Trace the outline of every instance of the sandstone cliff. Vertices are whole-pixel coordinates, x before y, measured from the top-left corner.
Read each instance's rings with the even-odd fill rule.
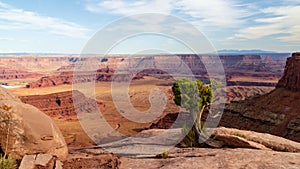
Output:
[[[300,73],[300,53],[294,53],[291,57],[287,59],[286,67],[283,75],[276,87],[276,89],[267,94],[243,101],[238,102],[227,105],[221,121],[220,125],[228,127],[233,127],[242,129],[251,130],[262,132],[266,132],[270,133],[291,139],[296,141],[300,141],[300,94],[300,79],[299,81]]]
[[[76,107],[80,107],[84,110],[88,110],[84,107],[93,107],[93,104],[96,103],[95,100],[87,98],[83,94],[78,91],[65,91],[67,92],[53,93],[54,94],[40,95],[20,96],[21,101],[27,104],[33,105],[46,114],[51,117],[66,118],[71,118],[72,116],[76,116],[76,113],[74,105],[73,99],[79,99],[80,101],[75,103],[77,103]],[[94,107],[94,109],[89,111],[97,111],[97,107]],[[100,105],[104,105],[98,101],[97,105],[102,106]]]
[[[300,94],[299,90],[300,86],[299,81],[300,74],[299,53],[295,53],[288,59],[284,74],[280,80],[275,90],[263,95],[254,97],[243,101],[235,102],[226,105],[222,118],[219,125],[221,126],[241,129],[245,130],[249,130],[274,134],[283,137],[300,142]],[[178,112],[173,114],[169,114],[152,124],[151,128],[169,128],[178,116]]]
[[[22,70],[17,70],[4,67],[0,67],[0,79],[17,79],[32,78],[41,76],[41,75],[37,73],[33,73]]]
[[[119,80],[126,80],[131,77],[132,72],[138,73],[135,79],[141,78],[144,76],[153,76],[159,78],[170,78],[169,74],[178,75],[186,73],[186,68],[182,67],[184,65],[188,66],[193,74],[200,79],[207,79],[208,76],[205,65],[202,63],[206,61],[208,56],[200,56],[189,54],[185,55],[178,55],[177,58],[179,60],[173,59],[177,56],[169,55],[141,56],[130,58],[126,57],[114,58],[103,58],[98,60],[100,69],[96,72],[96,79],[92,78],[94,72],[84,72],[80,73],[80,78],[78,78],[78,82],[85,82],[87,79],[101,81],[112,81],[112,74]],[[273,86],[276,84],[266,82],[262,83],[258,82],[253,82],[249,83],[237,81],[231,79],[238,77],[254,78],[273,80],[277,81],[282,74],[285,63],[281,60],[272,60],[264,61],[260,55],[219,55],[220,59],[224,67],[226,78],[230,84],[238,84],[244,86]],[[42,77],[42,78],[35,82],[28,84],[27,87],[41,87],[54,86],[64,84],[71,84],[73,79],[72,73],[76,63],[79,59],[71,58],[68,65],[64,65],[56,70],[56,75]],[[90,58],[82,59],[88,61]],[[118,70],[117,75],[114,70]]]
[[[19,99],[12,94],[6,90],[0,87],[0,148],[6,153],[10,156],[14,158],[21,159],[24,155],[28,154],[32,154],[47,153],[56,156],[62,160],[66,160],[68,153],[67,145],[63,137],[61,132],[56,125],[51,119],[42,112],[36,108],[30,105],[22,103]]]
[[[58,75],[48,76],[43,77],[36,81],[28,84],[27,83],[26,87],[29,88],[48,87],[61,85],[65,84],[82,83],[93,81],[100,82],[109,82],[113,80],[113,79],[117,81],[124,81],[132,78],[132,74],[128,73],[123,73],[115,74],[114,70],[108,67],[104,68],[102,68],[97,70],[94,72],[84,72],[76,73],[76,79],[72,78],[74,77],[74,72],[72,71],[63,72]],[[143,78],[143,75],[139,74],[138,74],[132,79],[134,80]]]
[[[300,91],[300,53],[294,53],[291,58],[288,58],[286,65],[285,71],[283,76],[279,81],[277,85],[277,88],[284,88],[295,92]]]

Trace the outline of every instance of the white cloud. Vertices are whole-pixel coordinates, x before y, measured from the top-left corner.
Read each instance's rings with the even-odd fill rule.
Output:
[[[105,1],[100,1],[95,4],[91,3],[87,4],[86,6],[86,10],[96,13],[103,13],[110,12],[116,14],[126,15],[130,15],[146,13],[163,13],[168,14],[171,12],[172,8],[172,4],[171,2],[175,0],[147,0],[135,1],[115,0],[103,0]]]
[[[199,25],[218,26],[229,27],[234,27],[238,26],[243,23],[243,19],[242,18],[247,16],[250,15],[246,8],[236,3],[232,0],[226,0],[228,1],[220,0],[181,0],[176,3],[176,7],[180,12],[188,15],[195,19],[197,19],[199,23]]]
[[[265,15],[270,15],[273,17],[263,17],[255,20],[255,22],[260,25],[250,27],[243,29],[242,29],[234,36],[237,38],[253,39],[257,39],[262,38],[267,36],[276,35],[278,40],[285,41],[300,41],[300,24],[299,20],[300,12],[300,7],[299,5],[297,6],[285,6],[271,7],[263,9],[262,12]]]
[[[246,5],[243,6],[235,2],[235,0],[226,0],[228,1],[220,0],[160,0],[145,0],[139,1],[117,0],[105,0],[103,1],[97,1],[97,3],[88,3],[86,6],[86,10],[95,13],[110,13],[122,15],[128,15],[148,13],[155,13],[174,14],[178,16],[188,16],[188,18],[191,18],[191,23],[195,24],[195,25],[200,27],[209,26],[235,27],[243,23],[243,17],[249,16],[249,10],[247,10]]]
[[[15,39],[13,38],[4,38],[6,37],[2,38],[0,36],[0,41],[15,41]]]
[[[82,26],[75,23],[62,20],[58,18],[43,16],[40,15],[34,12],[29,11],[25,11],[21,9],[17,9],[12,7],[7,4],[3,3],[0,2],[0,29],[4,30],[19,29],[25,29],[42,30],[49,31],[49,32],[54,34],[72,37],[82,38],[86,38],[89,30],[86,28]]]

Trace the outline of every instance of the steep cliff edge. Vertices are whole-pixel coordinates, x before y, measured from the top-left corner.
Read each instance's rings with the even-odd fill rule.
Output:
[[[288,58],[286,65],[286,66],[283,77],[280,79],[276,87],[279,88],[285,88],[289,90],[297,92],[300,91],[300,53],[295,53],[291,56],[293,57]]]
[[[292,57],[288,58],[284,74],[277,85],[276,89],[267,94],[243,101],[232,103],[227,105],[220,124],[221,126],[238,128],[241,129],[252,130],[261,132],[265,132],[277,135],[291,139],[300,142],[300,91],[300,53],[293,53]]]
[[[187,55],[182,54],[177,56],[181,61],[174,61],[174,55],[162,55],[148,56],[129,58],[126,57],[122,58],[102,58],[99,62],[99,67],[102,67],[96,73],[96,79],[91,78],[95,72],[83,72],[77,80],[80,82],[84,82],[88,79],[100,81],[111,81],[112,77],[116,78],[119,80],[127,80],[130,76],[132,70],[140,70],[140,73],[134,79],[139,79],[145,76],[151,76],[168,79],[170,73],[177,74],[183,74],[186,72],[177,68],[183,65],[188,66],[193,74],[200,79],[207,79],[208,75],[203,61],[207,61],[208,56],[203,55],[199,57],[198,55],[186,54]],[[283,72],[285,61],[279,60],[272,60],[264,61],[260,55],[221,55],[219,56],[224,68],[226,77],[228,84],[246,86],[275,86]],[[41,78],[35,82],[30,83],[26,86],[29,88],[44,87],[54,86],[73,83],[73,72],[76,60],[72,60],[72,64],[58,68],[55,75],[47,76]],[[252,80],[250,82],[240,81],[240,77],[245,77],[241,79]],[[252,82],[253,78],[260,81],[256,82]],[[276,81],[270,84],[270,80]],[[164,71],[168,69],[168,73]],[[117,73],[113,70],[118,70]],[[164,68],[164,70],[160,69]]]
[[[300,75],[300,53],[294,53],[287,61],[285,72],[275,89],[269,93],[249,99],[243,101],[235,102],[226,105],[223,115],[220,122],[219,126],[234,128],[245,130],[249,130],[277,135],[283,137],[300,142],[300,83],[299,79]],[[168,114],[163,118],[152,124],[150,128],[170,128],[173,122],[177,119],[178,113]]]
[[[74,105],[73,99],[77,99],[81,100],[77,103],[76,107],[82,107],[83,110],[87,110],[86,106],[87,107],[92,107],[94,108],[93,109],[89,111],[97,111],[97,107],[94,107],[94,103],[96,103],[99,107],[103,104],[99,102],[96,102],[92,99],[85,97],[81,92],[74,90],[76,91],[69,91],[63,92],[44,95],[40,95],[22,96],[19,97],[21,101],[27,104],[33,105],[46,114],[51,117],[67,118],[71,118],[72,116],[76,116],[76,113]]]

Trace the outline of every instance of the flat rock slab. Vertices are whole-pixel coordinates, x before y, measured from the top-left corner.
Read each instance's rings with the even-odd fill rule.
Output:
[[[145,130],[141,132],[135,137],[131,137],[110,143],[97,146],[98,148],[102,148],[108,151],[121,156],[140,157],[153,157],[164,152],[168,151],[176,146],[184,137],[180,128],[175,129],[155,129]],[[300,143],[276,136],[268,134],[242,130],[221,127],[219,128],[211,129],[207,129],[210,133],[211,131],[213,139],[208,140],[211,142],[222,142],[222,147],[244,148],[248,148],[264,150],[270,150],[288,152],[300,152]],[[96,152],[101,150],[96,148],[88,150],[93,153],[98,153]]]
[[[62,169],[62,163],[58,160],[55,159],[52,155],[48,154],[39,154],[37,155],[25,155],[22,160],[20,165],[19,169]]]
[[[241,141],[242,140],[250,142],[254,142],[257,144],[254,146],[259,146],[258,144],[265,146],[261,148],[257,147],[259,149],[265,149],[263,148],[265,147],[269,149],[276,151],[291,152],[300,152],[300,143],[293,141],[280,137],[265,133],[261,133],[252,131],[241,130],[229,128],[221,127],[219,128],[214,129],[214,134],[216,135],[216,139],[218,139],[218,137],[218,136],[225,137],[227,136],[226,140],[230,145],[230,139],[227,138],[232,137],[239,137]],[[221,141],[222,139],[223,138],[219,138]]]
[[[153,169],[160,168],[164,169],[185,168],[191,168],[204,169],[208,168],[213,169],[227,168],[232,169],[238,169],[243,168],[247,169],[266,168],[283,168],[296,169],[300,168],[300,153],[295,153],[279,152],[262,150],[246,149],[220,149],[198,148],[189,148],[185,149],[175,148],[169,152],[169,158],[165,159],[151,158],[134,158],[122,157],[120,158],[121,164],[120,168],[123,169],[136,168]]]
[[[63,169],[112,169],[119,168],[120,163],[119,159],[116,155],[109,153],[105,151],[100,148],[95,148],[98,150],[96,154],[90,151],[88,151],[92,149],[81,148],[79,149],[70,149],[70,153],[67,160],[63,162]]]
[[[35,166],[47,168],[47,169],[50,168],[48,169],[53,169],[54,165],[54,159],[52,155],[48,154],[38,154],[35,160]]]
[[[36,155],[25,155],[23,158],[19,167],[19,169],[34,169],[34,166]]]
[[[121,156],[140,157],[155,157],[156,155],[169,150],[170,149],[174,147],[183,139],[183,135],[180,129],[165,130],[163,129],[152,129],[150,130],[145,130],[140,133],[135,137],[131,137],[114,142],[111,143],[98,145],[97,147],[102,148],[108,151]],[[97,153],[97,151],[102,151],[99,149],[91,149],[87,151],[89,151],[93,153]]]

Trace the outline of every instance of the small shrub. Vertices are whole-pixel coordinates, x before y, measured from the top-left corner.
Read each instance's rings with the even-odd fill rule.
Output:
[[[164,159],[169,158],[169,152],[168,151],[164,151],[160,154],[156,155],[157,158],[163,158]]]
[[[7,127],[6,136],[6,143],[4,149],[4,155],[2,154],[0,154],[0,169],[16,169],[17,167],[17,161],[14,159],[13,159],[6,154],[8,150],[9,139],[11,127],[12,117],[11,110],[12,112],[12,106],[7,105],[5,104],[0,107],[3,110],[0,110],[0,112],[5,111],[7,111],[7,117],[2,122],[6,123]]]
[[[0,169],[16,169],[17,167],[17,162],[16,160],[6,156],[7,155],[0,155]]]
[[[245,134],[238,132],[234,133],[233,134],[233,135],[246,139],[247,139],[247,136]]]
[[[168,151],[164,151],[161,155],[161,157],[165,159],[169,157],[169,152]]]

